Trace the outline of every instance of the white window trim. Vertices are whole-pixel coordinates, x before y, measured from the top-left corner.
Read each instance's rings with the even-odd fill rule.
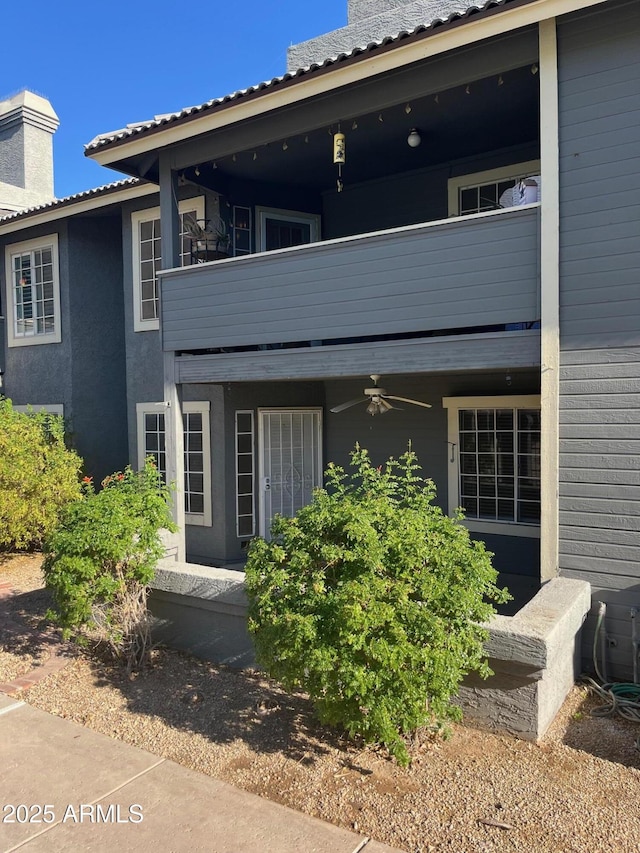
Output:
[[[459,216],[459,189],[476,186],[482,184],[519,178],[528,175],[535,175],[540,174],[540,160],[534,160],[455,177],[448,179],[448,216]]]
[[[159,319],[142,320],[141,314],[140,247],[139,231],[141,223],[151,220],[160,219],[160,207],[155,207],[134,211],[131,215],[132,261],[133,285],[133,303],[134,331],[147,331],[158,330],[160,326]],[[182,214],[191,210],[196,210],[196,218],[204,220],[205,216],[205,200],[203,195],[179,201],[179,213]]]
[[[266,251],[266,219],[273,219],[294,222],[305,224],[310,226],[310,243],[314,243],[320,241],[321,227],[321,216],[317,214],[312,214],[304,212],[282,209],[257,206],[255,210],[256,243],[257,251],[262,252]]]
[[[195,402],[183,402],[182,407],[183,414],[192,413],[202,413],[203,451],[203,476],[204,510],[203,514],[185,513],[185,525],[212,527],[212,487],[211,464],[210,421],[210,401],[197,401]],[[144,418],[145,414],[167,413],[167,405],[163,402],[136,403],[137,444],[138,467],[142,469],[145,459],[144,434]]]
[[[30,414],[31,413],[36,413],[45,412],[54,415],[64,417],[64,404],[37,404],[17,405],[13,404],[13,409],[18,412]]]
[[[51,234],[20,243],[7,245],[5,249],[5,290],[7,310],[6,322],[8,347],[29,346],[61,342],[60,274],[59,263],[58,234]],[[12,259],[15,255],[50,247],[52,252],[54,313],[54,331],[46,334],[36,334],[27,336],[17,335],[15,330],[16,316],[16,308],[14,298]]]
[[[448,446],[449,450],[448,479],[448,514],[453,515],[459,506],[459,410],[469,408],[484,408],[491,409],[506,408],[527,409],[541,409],[541,399],[539,395],[506,395],[499,396],[447,397],[442,399],[442,405],[447,410],[448,422]],[[540,538],[540,524],[525,524],[517,522],[497,521],[469,518],[462,523],[472,532],[478,533],[508,535],[529,538]]]

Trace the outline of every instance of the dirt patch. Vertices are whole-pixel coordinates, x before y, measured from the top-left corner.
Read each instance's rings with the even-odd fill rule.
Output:
[[[403,771],[380,750],[361,747],[318,725],[304,696],[289,696],[259,673],[231,671],[172,650],[157,650],[153,668],[131,679],[119,668],[83,654],[27,692],[24,698],[31,704],[286,805],[413,853],[448,850],[457,853],[502,853],[510,850],[531,853],[637,853],[640,834],[640,755],[634,746],[640,727],[619,718],[593,718],[589,711],[597,703],[584,688],[575,687],[543,743],[537,745],[463,725],[455,726],[451,739],[416,743],[412,768]],[[40,582],[36,556],[0,562],[0,581],[9,580],[26,593]],[[41,593],[31,599],[15,597],[23,619],[41,620],[44,603]],[[0,682],[6,656],[20,658],[20,651],[7,650],[0,657]]]

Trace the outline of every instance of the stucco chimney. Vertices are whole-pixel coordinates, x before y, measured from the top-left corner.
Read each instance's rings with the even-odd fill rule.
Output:
[[[53,174],[53,135],[59,124],[59,119],[47,99],[26,90],[0,101],[0,211],[12,212],[51,201],[54,197]]]
[[[396,9],[405,5],[412,0],[348,0],[348,23],[351,24],[362,19],[369,18],[388,11]]]
[[[287,57],[287,71],[292,72],[315,63],[319,64],[330,57],[343,53],[347,53],[358,47],[365,47],[368,43],[394,35],[403,30],[411,30],[420,25],[429,25],[436,19],[447,19],[452,12],[464,12],[471,4],[471,0],[347,0],[348,8],[348,22],[347,26],[302,43],[289,46]]]

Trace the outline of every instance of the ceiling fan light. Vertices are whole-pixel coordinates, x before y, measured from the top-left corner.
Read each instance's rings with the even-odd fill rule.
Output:
[[[372,400],[369,404],[366,409],[367,413],[373,416],[378,413],[379,409],[378,408],[378,404],[374,401]]]

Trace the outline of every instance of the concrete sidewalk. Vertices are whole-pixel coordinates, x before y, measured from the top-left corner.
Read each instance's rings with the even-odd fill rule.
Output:
[[[246,792],[60,718],[48,714],[0,693],[0,853],[23,850],[33,853],[76,853],[80,851],[176,853],[202,851],[209,853],[363,853],[394,853],[394,849]]]

